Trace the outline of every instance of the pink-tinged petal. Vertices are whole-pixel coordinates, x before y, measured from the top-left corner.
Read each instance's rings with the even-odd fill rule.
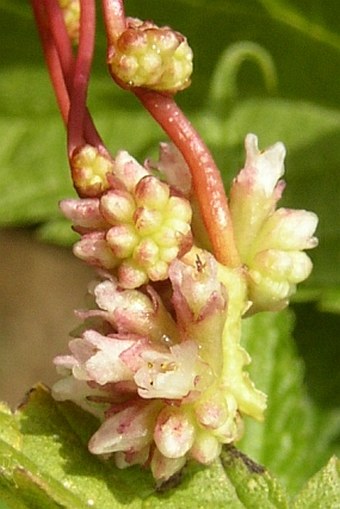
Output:
[[[241,257],[242,262],[248,263],[249,259],[249,251],[258,234],[258,232],[266,218],[274,211],[276,203],[280,198],[284,188],[284,183],[278,179],[284,174],[284,167],[283,163],[285,155],[285,151],[284,147],[281,143],[277,143],[271,147],[263,151],[258,151],[257,138],[254,134],[247,135],[245,143],[247,154],[245,166],[233,182],[230,194],[230,211],[232,219],[236,244]]]
[[[218,441],[216,437],[210,433],[205,431],[199,430],[196,435],[194,444],[190,450],[190,456],[197,461],[202,464],[208,465],[218,458],[221,452],[222,444]]]
[[[125,151],[119,151],[116,156],[114,162],[114,174],[125,186],[128,191],[133,191],[140,180],[150,173],[142,166],[130,155]]]
[[[318,222],[318,217],[312,212],[301,210],[296,210],[284,208],[280,208],[273,213],[265,222],[252,249],[254,253],[268,249],[289,250],[295,250],[295,251],[313,248],[317,246],[317,240],[313,235],[316,229]]]
[[[153,209],[160,210],[165,207],[168,201],[170,194],[170,190],[168,185],[157,178],[151,175],[142,178],[137,185],[135,191],[135,199],[138,207],[147,207]]]
[[[76,256],[91,265],[101,267],[107,269],[113,269],[117,264],[117,260],[113,253],[107,244],[105,238],[105,232],[93,232],[84,235],[81,240],[74,245],[73,251]]]
[[[110,228],[106,234],[106,240],[108,245],[114,256],[120,259],[123,259],[131,257],[135,249],[138,244],[139,240],[136,230],[134,226],[130,224],[120,224]]]
[[[135,205],[132,195],[128,191],[117,189],[113,189],[115,190],[110,190],[103,195],[100,200],[100,210],[103,216],[109,223],[114,224],[119,224],[122,222],[130,222],[134,213]]]
[[[195,406],[195,414],[199,422],[204,428],[209,429],[216,429],[222,426],[228,417],[228,410],[224,398],[223,392],[214,386],[213,389],[205,392],[202,396],[197,402]]]
[[[161,452],[156,449],[154,452],[150,465],[153,476],[159,483],[165,482],[166,481],[173,476],[182,469],[185,465],[186,461],[186,457],[172,458],[165,457]]]
[[[188,196],[191,191],[191,176],[189,168],[179,150],[172,143],[160,143],[159,162],[155,164],[148,161],[147,164],[157,169],[164,174],[168,183],[181,191],[184,195]]]
[[[129,348],[125,350],[120,354],[120,358],[129,369],[134,373],[135,373],[144,366],[145,362],[142,357],[143,353],[153,348],[149,340],[145,338],[134,342],[134,344]]]
[[[122,262],[118,269],[118,279],[120,286],[126,289],[134,289],[140,287],[148,282],[148,277],[145,271],[135,262],[131,259],[127,259]]]
[[[101,385],[128,380],[132,380],[132,372],[120,358],[120,355],[134,344],[134,341],[131,341],[123,339],[118,339],[103,336],[95,331],[85,331],[83,341],[95,347],[96,351],[85,363],[85,367],[89,377]]]
[[[108,312],[106,319],[116,326],[119,332],[132,333],[142,336],[148,336],[152,341],[161,340],[165,336],[171,338],[173,342],[178,341],[178,332],[175,324],[169,313],[165,308],[157,293],[149,286],[148,291],[150,297],[137,290],[119,290],[115,281],[104,281],[95,287],[94,292],[97,305],[102,309]]]
[[[180,260],[177,259],[173,261],[169,269],[169,276],[174,290],[173,301],[178,319],[184,322],[190,320],[188,310],[188,308],[196,320],[202,320],[209,312],[215,312],[224,310],[226,305],[225,292],[223,287],[217,278],[217,263],[214,257],[206,251],[197,249],[193,249]],[[214,301],[213,310],[209,304],[210,300]]]
[[[73,366],[78,363],[77,362],[73,355],[66,355],[62,356],[58,356],[54,358],[53,362],[55,365],[57,369],[58,374],[63,375],[68,375],[71,373]]]
[[[245,139],[246,157],[245,168],[240,173],[237,178],[238,183],[244,185],[254,187],[252,188],[263,190],[267,197],[271,196],[279,179],[284,173],[284,160],[286,152],[283,144],[279,142],[268,148],[266,150],[260,151],[258,147],[258,138],[253,134],[248,134]]]
[[[182,408],[170,407],[165,407],[158,416],[154,432],[154,439],[158,449],[166,458],[180,458],[186,455],[194,443],[195,435],[195,428],[189,415],[182,410]]]
[[[93,398],[102,396],[103,392],[97,389],[92,388],[84,381],[75,379],[72,375],[58,380],[52,387],[52,396],[57,401],[63,401],[67,400],[72,401],[85,410],[102,419],[104,418],[104,413],[109,404],[106,403],[98,403],[90,400]]]
[[[152,439],[152,432],[154,424],[159,408],[159,404],[150,403],[145,405],[133,405],[105,420],[96,433],[91,438],[88,446],[90,451],[94,454],[107,454],[120,451],[137,451],[148,446]]]
[[[123,469],[136,464],[143,465],[148,461],[150,453],[150,448],[151,447],[147,446],[142,449],[137,451],[118,452],[114,454],[114,458],[116,466],[120,469]]]
[[[86,199],[69,199],[63,200],[58,204],[65,217],[71,220],[75,227],[80,227],[88,229],[101,229],[106,228],[108,224],[100,212],[99,201],[97,198],[90,198]]]
[[[269,249],[261,252],[256,255],[253,261],[251,270],[252,272],[257,271],[270,278],[280,281],[284,279],[293,284],[299,283],[305,280],[310,274],[312,270],[312,263],[309,257],[304,252],[298,251],[285,251],[273,249]]]

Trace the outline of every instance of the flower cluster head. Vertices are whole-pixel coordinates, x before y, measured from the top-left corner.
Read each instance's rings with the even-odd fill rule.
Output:
[[[113,157],[103,142],[87,107],[88,86],[95,41],[95,2],[75,0],[31,1],[61,114],[67,126],[67,143],[73,183],[79,198],[62,200],[60,208],[80,237],[73,249],[75,255],[97,270],[97,279],[89,286],[90,306],[75,313],[82,322],[69,343],[69,354],[58,356],[54,361],[61,378],[53,387],[53,397],[59,401],[70,400],[99,418],[98,428],[89,441],[89,451],[105,459],[111,456],[119,469],[138,464],[150,469],[158,484],[167,480],[192,459],[206,466],[219,457],[222,446],[236,441],[242,436],[244,415],[262,421],[267,397],[255,387],[246,368],[252,359],[241,345],[243,319],[250,314],[264,310],[278,310],[286,306],[297,284],[308,277],[313,265],[304,251],[317,245],[314,235],[318,220],[314,213],[276,207],[282,194],[285,150],[281,142],[259,152],[256,135],[249,134],[245,139],[246,164],[232,183],[229,200],[225,196],[221,177],[209,150],[171,97],[190,84],[193,55],[185,37],[168,27],[157,27],[154,22],[125,17],[123,0],[103,0],[102,5],[108,43],[107,62],[114,81],[124,89],[131,90],[174,142],[161,143],[159,161],[146,160],[142,165],[123,149]],[[71,48],[70,40],[79,47]]]
[[[75,230],[81,234],[82,238],[74,247],[75,255],[93,265],[110,271],[117,276],[120,285],[124,288],[135,288],[150,281],[161,281],[167,279],[169,264],[180,254],[191,248],[192,240],[190,224],[192,215],[190,203],[181,193],[152,174],[151,170],[142,166],[125,151],[119,152],[114,160],[110,161],[93,147],[85,146],[74,156],[74,167],[77,171],[79,187],[90,196],[95,190],[102,192],[101,196],[61,201],[61,208],[65,215],[73,221]]]
[[[311,261],[302,251],[315,245],[316,216],[309,212],[275,208],[284,186],[280,179],[283,173],[284,146],[278,143],[262,153],[257,149],[257,137],[249,134],[246,139],[247,162],[233,183],[230,198],[231,213],[241,265],[233,268],[220,264],[213,254],[199,246],[199,242],[192,233],[191,182],[185,161],[172,145],[162,143],[159,163],[142,166],[126,152],[120,152],[108,165],[87,146],[81,156],[87,164],[78,164],[79,175],[84,177],[84,199],[63,201],[60,206],[82,238],[73,248],[76,255],[99,268],[100,279],[91,286],[93,308],[76,312],[84,322],[81,333],[69,342],[70,354],[54,359],[58,370],[63,377],[52,389],[56,400],[70,399],[99,417],[101,425],[89,441],[89,451],[100,456],[112,455],[119,469],[138,464],[149,467],[158,483],[166,480],[182,468],[189,458],[207,465],[219,456],[222,445],[239,440],[243,429],[242,418],[245,414],[262,421],[266,403],[266,396],[256,389],[244,368],[251,360],[240,344],[242,318],[247,311],[272,310],[283,307],[299,281],[305,280],[311,269]],[[100,196],[91,196],[92,185],[99,186]],[[95,171],[88,161],[95,161]],[[152,171],[154,165],[161,177]],[[87,184],[91,192],[86,196]]]
[[[313,248],[317,245],[317,239],[313,236],[319,219],[313,212],[283,208],[276,209],[276,203],[281,197],[285,184],[280,178],[284,172],[285,149],[282,143],[277,143],[264,151],[259,151],[257,137],[250,133],[246,138],[245,145],[247,155],[245,166],[234,181],[230,192],[230,209],[235,230],[236,242],[241,258],[248,270],[249,298],[253,305],[253,310],[279,310],[287,305],[290,297],[295,291],[296,285],[308,277],[312,269],[312,262],[303,250]]]
[[[162,92],[174,93],[190,86],[190,78],[193,67],[192,61],[193,53],[184,36],[168,27],[158,27],[151,21],[141,21],[135,18],[128,18],[126,28],[120,35],[115,43],[109,50],[108,62],[113,76],[128,87],[143,87]]]

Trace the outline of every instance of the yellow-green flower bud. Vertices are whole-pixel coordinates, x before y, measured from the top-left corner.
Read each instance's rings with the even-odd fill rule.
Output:
[[[129,18],[126,30],[120,35],[114,45],[110,48],[108,62],[113,76],[129,87],[143,87],[158,91],[173,93],[186,88],[190,85],[190,78],[193,67],[192,63],[193,53],[184,36],[168,27],[158,27],[150,21],[143,22],[137,19]]]
[[[90,145],[86,145],[75,151],[71,159],[71,167],[73,182],[80,196],[89,197],[93,197],[98,196],[110,187],[107,179],[107,175],[112,173],[113,167],[113,161],[106,155],[101,153],[97,148]]]

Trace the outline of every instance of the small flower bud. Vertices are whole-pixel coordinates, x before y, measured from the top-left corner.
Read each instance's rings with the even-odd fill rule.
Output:
[[[144,177],[150,175],[149,171],[138,163],[128,152],[124,151],[119,151],[116,156],[114,160],[114,175],[121,181],[124,186],[128,191],[133,192],[139,181]]]
[[[89,450],[94,454],[105,454],[120,451],[138,450],[148,445],[152,439],[152,435],[153,423],[156,417],[159,406],[157,402],[140,405],[133,405],[112,416],[106,420],[92,437],[89,443]]]
[[[107,175],[113,172],[113,163],[109,157],[99,152],[98,148],[89,145],[85,145],[74,152],[70,161],[73,181],[76,188],[80,196],[89,197],[97,196],[101,194],[110,187],[107,179]]]
[[[127,28],[118,38],[114,46],[110,48],[108,61],[112,75],[129,87],[143,87],[159,91],[174,93],[189,86],[193,66],[192,62],[193,54],[184,36],[167,27],[160,28],[148,21],[144,23],[137,19],[129,18]]]
[[[75,254],[92,265],[102,266],[106,269],[115,269],[114,274],[118,276],[120,285],[125,288],[136,288],[150,281],[159,281],[167,279],[169,265],[179,254],[183,254],[191,248],[192,238],[190,225],[192,214],[190,203],[184,198],[179,196],[172,196],[170,186],[149,174],[147,169],[140,165],[126,152],[119,152],[112,165],[110,173],[104,174],[110,189],[101,193],[100,198],[89,198],[78,201],[69,200],[61,203],[61,208],[65,211],[65,215],[74,221],[74,229],[85,236],[75,247]],[[94,159],[101,166],[102,160],[92,151],[93,147],[88,147],[78,154],[80,158]]]
[[[315,213],[302,210],[296,210],[281,208],[273,213],[267,220],[259,232],[258,236],[253,246],[254,251],[270,249],[271,248],[283,250],[297,250],[310,249],[316,247],[318,243],[317,239],[313,235],[317,226],[318,219]]]
[[[194,444],[190,450],[190,456],[200,463],[206,465],[212,463],[220,454],[222,448],[222,444],[210,433],[202,430],[199,430],[196,435]]]
[[[131,222],[132,218],[135,208],[135,204],[131,194],[126,191],[116,189],[118,190],[111,190],[104,194],[101,198],[100,203],[101,211],[104,217],[109,223],[114,224],[118,224],[121,222]]]
[[[154,440],[160,452],[165,456],[169,458],[179,458],[184,456],[190,449],[194,443],[195,435],[195,429],[192,423],[192,420],[184,410],[174,407],[165,407],[158,416],[154,432]]]
[[[73,199],[62,200],[59,205],[61,210],[65,216],[77,225],[77,230],[82,229],[88,230],[93,229],[105,229],[108,225],[107,221],[103,217],[100,210],[100,201],[96,198],[90,198],[81,200]]]
[[[178,331],[172,318],[166,309],[157,294],[150,288],[148,288],[149,296],[137,290],[121,290],[115,281],[103,281],[95,286],[93,291],[97,305],[100,309],[99,313],[121,333],[127,332],[140,336],[149,337],[151,341],[156,341],[160,342],[166,336],[169,340],[170,344],[178,340]]]
[[[106,240],[113,253],[117,258],[122,259],[131,257],[135,248],[138,244],[139,239],[134,227],[131,225],[124,224],[115,226],[109,229],[106,235]]]
[[[199,399],[195,406],[195,411],[197,418],[201,425],[205,428],[216,429],[222,426],[226,420],[228,415],[228,411],[226,405],[224,401],[223,395],[220,391],[215,388],[212,392],[212,390],[206,391],[203,397]]]
[[[89,264],[107,269],[113,269],[117,264],[117,260],[105,239],[105,232],[92,232],[84,235],[81,240],[74,245],[73,251],[76,256]]]
[[[122,287],[127,289],[131,289],[140,287],[148,282],[148,276],[144,269],[140,267],[137,263],[130,259],[129,259],[122,262],[118,269],[117,273],[119,282]]]
[[[168,184],[179,190],[185,197],[189,196],[192,187],[191,174],[188,166],[181,153],[173,143],[160,143],[159,160],[157,163],[147,159],[147,166],[156,169],[164,175]]]
[[[157,263],[159,256],[159,249],[156,243],[151,239],[143,239],[138,245],[135,249],[133,255],[133,259],[140,265],[148,267],[151,267]]]
[[[162,182],[155,177],[151,176],[146,176],[139,181],[134,193],[137,206],[142,207],[147,205],[150,208],[160,210],[168,204],[169,196],[170,192],[169,187],[166,183]]]
[[[133,219],[134,221],[135,227],[139,235],[142,237],[156,233],[162,224],[163,220],[163,215],[160,211],[147,208],[143,208],[139,207],[135,211]]]
[[[165,457],[157,448],[153,454],[150,466],[152,474],[157,481],[161,483],[167,480],[182,469],[186,463],[186,457],[184,456],[177,458],[171,458]]]

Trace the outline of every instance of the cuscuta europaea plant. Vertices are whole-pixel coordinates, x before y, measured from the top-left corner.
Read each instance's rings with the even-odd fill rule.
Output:
[[[80,334],[69,342],[71,354],[57,357],[55,363],[62,377],[52,389],[56,400],[71,400],[99,417],[101,425],[89,442],[90,452],[112,457],[120,469],[137,463],[149,468],[158,483],[164,482],[179,471],[190,458],[207,465],[220,455],[222,445],[237,441],[242,435],[244,414],[262,421],[266,403],[266,396],[256,389],[244,368],[251,360],[240,344],[243,317],[264,310],[279,310],[286,306],[297,284],[307,278],[313,266],[303,250],[315,247],[316,215],[308,211],[275,208],[284,188],[283,180],[285,149],[280,142],[264,151],[259,151],[255,134],[246,135],[246,164],[233,182],[228,201],[217,166],[206,146],[174,101],[174,93],[189,86],[192,67],[192,52],[184,36],[167,27],[158,28],[154,23],[126,17],[122,0],[103,0],[102,4],[108,43],[108,66],[115,82],[136,96],[169,136],[171,143],[161,143],[158,162],[147,161],[142,165],[124,150],[111,156],[96,129],[85,104],[95,37],[95,3],[91,0],[79,1],[31,0],[60,110],[67,128],[69,157],[73,182],[80,198],[61,201],[61,208],[81,237],[74,247],[75,255],[97,268],[98,278],[90,287],[94,309],[77,312],[84,323]]]

